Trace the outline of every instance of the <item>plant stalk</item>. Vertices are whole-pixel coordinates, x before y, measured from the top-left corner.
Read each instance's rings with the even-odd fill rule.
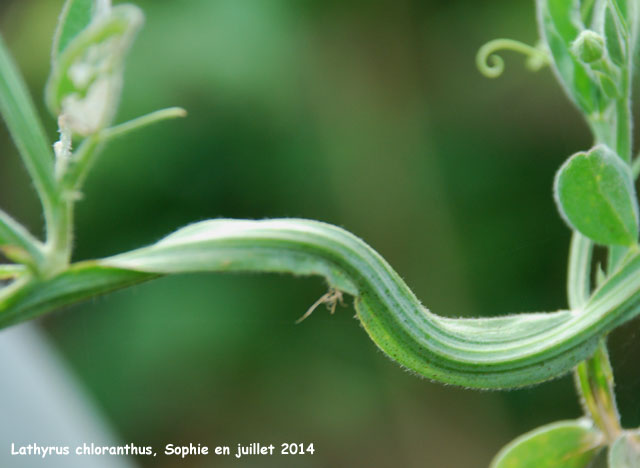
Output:
[[[576,387],[585,412],[601,430],[609,443],[613,443],[622,431],[619,414],[615,398],[613,373],[607,349],[605,338],[602,338],[593,356],[579,364],[574,371]],[[630,78],[631,62],[623,72],[624,79],[622,97],[616,102],[615,113],[612,117],[613,122],[601,121],[591,123],[596,142],[604,142],[614,149],[623,161],[627,162],[632,172],[632,127]],[[568,288],[569,304],[572,310],[580,310],[589,298],[591,290],[590,283],[592,247],[591,242],[586,243],[580,234],[574,233],[569,256],[569,267]],[[609,246],[608,251],[608,275],[613,274],[628,249],[620,246]]]
[[[45,245],[46,264],[40,274],[45,277],[51,277],[65,270],[70,263],[73,240],[73,200],[65,198],[61,195],[52,212],[54,220],[47,234],[47,241]]]
[[[581,401],[586,414],[590,416],[603,433],[609,443],[613,443],[622,433],[620,418],[615,399],[613,374],[605,341],[602,339],[594,355],[589,359],[576,366],[575,375],[576,386],[581,396]]]
[[[578,364],[574,371],[574,377],[578,394],[585,412],[602,431],[608,442],[612,442],[619,436],[622,431],[614,393],[614,378],[605,342],[602,338],[596,351],[592,357]],[[572,310],[581,310],[588,299],[590,294],[590,286],[591,260],[593,245],[587,238],[578,233],[574,232],[571,244],[569,259],[568,289],[569,303]]]

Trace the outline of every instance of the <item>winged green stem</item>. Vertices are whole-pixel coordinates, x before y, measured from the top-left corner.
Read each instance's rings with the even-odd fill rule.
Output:
[[[610,330],[640,313],[640,254],[635,255],[601,285],[579,312],[530,313],[491,318],[465,319],[441,317],[424,308],[406,284],[379,254],[357,237],[337,227],[307,220],[283,219],[262,221],[220,220],[198,223],[187,227],[148,247],[95,262],[80,263],[47,280],[31,281],[16,289],[0,303],[0,325],[6,326],[89,297],[167,274],[195,272],[273,272],[323,276],[331,289],[352,295],[359,320],[376,345],[395,361],[422,376],[445,383],[477,388],[509,388],[533,384],[563,374],[594,353],[600,338]]]
[[[144,16],[135,5],[94,4],[92,0],[67,0],[54,44],[53,69],[46,92],[48,105],[59,119],[62,137],[52,152],[25,86],[0,37],[0,109],[43,204],[47,236],[44,245],[5,212],[0,211],[0,247],[7,258],[22,265],[0,265],[0,328],[79,301],[165,275],[198,272],[265,272],[323,276],[329,289],[299,321],[305,318],[321,303],[334,304],[346,294],[352,295],[358,319],[375,344],[389,357],[420,376],[449,384],[488,389],[512,388],[541,382],[574,369],[576,385],[585,410],[596,426],[583,420],[533,433],[509,447],[501,459],[510,464],[522,443],[537,445],[552,431],[578,448],[583,434],[592,434],[587,461],[606,437],[608,444],[617,445],[623,433],[615,400],[613,377],[605,342],[607,333],[640,313],[640,259],[637,196],[628,174],[640,175],[640,158],[631,163],[632,134],[631,101],[632,57],[638,29],[635,3],[537,0],[542,45],[534,47],[504,38],[484,44],[476,57],[479,70],[492,78],[503,72],[504,62],[495,52],[507,49],[525,54],[531,70],[549,64],[572,101],[584,113],[597,145],[588,152],[576,153],[562,166],[556,178],[555,193],[560,212],[574,231],[569,254],[567,292],[570,310],[519,314],[490,318],[448,318],[429,312],[381,255],[356,236],[335,226],[301,219],[280,219],[259,221],[215,220],[192,224],[147,247],[100,260],[71,264],[73,207],[85,180],[104,143],[157,122],[187,115],[183,108],[166,108],[112,127],[122,82],[124,59]],[[591,281],[594,242],[608,247],[609,258],[606,273],[599,271],[595,285]],[[72,136],[85,138],[73,153]]]

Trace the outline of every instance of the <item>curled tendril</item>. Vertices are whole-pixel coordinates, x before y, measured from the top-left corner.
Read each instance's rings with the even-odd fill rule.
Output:
[[[526,67],[535,72],[549,63],[549,54],[543,49],[541,45],[534,47],[515,40],[507,39],[496,39],[487,43],[480,48],[476,57],[476,63],[480,72],[487,77],[491,78],[495,78],[501,75],[504,70],[504,61],[496,52],[500,50],[509,50],[521,53],[527,56]]]

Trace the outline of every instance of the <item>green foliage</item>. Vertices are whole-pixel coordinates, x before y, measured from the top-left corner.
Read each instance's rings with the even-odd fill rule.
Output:
[[[552,56],[557,71],[563,85],[571,98],[586,115],[605,111],[609,103],[590,67],[582,62],[572,52],[572,45],[586,26],[579,21],[579,3],[572,0],[538,0],[538,13],[541,32]]]
[[[631,2],[628,9],[625,2],[610,1],[602,2],[580,2],[572,0],[538,0],[538,11],[541,33],[547,43],[560,79],[569,95],[587,117],[605,112],[614,102],[616,97],[609,94],[602,80],[618,81],[628,72],[633,46],[630,38],[635,36],[637,27],[635,3]]]
[[[53,60],[52,72],[47,84],[46,93],[47,104],[53,114],[65,116],[65,124],[76,134],[87,136],[95,133],[111,124],[118,104],[122,83],[124,60],[137,31],[142,26],[143,14],[138,8],[132,5],[122,4],[99,16],[95,16],[85,29],[75,32],[68,44]]]
[[[45,216],[49,213],[56,195],[56,188],[53,173],[53,155],[45,134],[30,96],[16,67],[8,53],[2,39],[0,37],[0,111],[5,121],[14,142],[30,175],[45,210]]]
[[[88,26],[91,21],[94,9],[94,0],[67,0],[64,5],[54,37],[52,53],[52,62],[55,63],[58,57],[73,39],[76,36]]]
[[[74,206],[88,172],[107,141],[163,119],[184,116],[182,108],[165,109],[112,127],[122,87],[125,57],[143,21],[143,13],[133,5],[110,6],[109,1],[66,1],[54,41],[51,72],[46,89],[46,103],[58,121],[60,137],[52,152],[21,78],[1,41],[0,46],[0,109],[43,204],[47,239],[42,243],[11,217],[0,210],[0,248],[13,264],[0,266],[0,279],[12,281],[0,289],[0,326],[7,326],[40,315],[71,303],[165,275],[211,271],[280,272],[324,277],[331,291],[323,300],[336,302],[344,293],[353,296],[358,318],[375,344],[392,359],[418,374],[440,382],[476,388],[504,389],[533,384],[562,375],[574,368],[587,419],[547,425],[520,438],[503,449],[494,462],[495,467],[587,466],[601,446],[610,445],[609,466],[632,466],[637,463],[636,439],[621,427],[613,393],[613,378],[605,343],[607,333],[640,313],[640,251],[637,246],[638,210],[631,169],[631,78],[638,19],[637,2],[618,0],[537,0],[541,43],[534,47],[503,39],[492,41],[479,50],[478,65],[484,73],[495,78],[502,71],[503,63],[494,51],[503,48],[526,53],[531,70],[549,65],[590,126],[596,143],[591,150],[575,154],[561,167],[556,177],[555,196],[561,215],[575,232],[569,256],[568,294],[570,310],[521,314],[492,318],[445,318],[425,309],[391,266],[362,240],[340,228],[323,223],[297,219],[250,221],[223,219],[192,224],[147,247],[103,259],[71,263]],[[606,273],[598,269],[596,286],[591,284],[593,242],[606,246],[610,256]]]
[[[583,306],[583,315],[569,312],[518,314],[505,317],[474,319],[453,319],[441,317],[426,310],[392,268],[370,247],[353,235],[337,227],[314,221],[288,219],[263,221],[215,220],[193,224],[182,229],[151,246],[97,261],[81,263],[48,281],[19,285],[9,291],[0,309],[1,325],[5,326],[49,311],[66,302],[72,302],[160,275],[201,272],[236,272],[259,271],[323,276],[331,288],[355,296],[355,307],[362,325],[377,346],[398,363],[423,376],[446,383],[476,388],[511,388],[540,382],[561,374],[592,354],[599,337],[618,324],[629,320],[640,312],[640,254],[636,254],[616,274],[611,276]]]
[[[561,466],[565,468],[587,468],[602,446],[603,436],[593,425],[589,420],[582,419],[575,421],[563,421],[541,427],[516,439],[502,449],[497,455],[491,464],[491,468],[555,468]]]
[[[605,245],[634,245],[638,236],[638,211],[635,192],[629,168],[607,146],[599,145],[589,151],[575,154],[561,167],[556,176],[554,187],[555,196],[559,211],[570,226],[597,243]]]
[[[540,32],[552,57],[552,66],[567,94],[583,113],[599,143],[604,143],[613,148],[622,159],[629,162],[631,158],[630,111],[630,85],[635,44],[637,40],[638,16],[636,2],[615,1],[538,0],[537,4]]]

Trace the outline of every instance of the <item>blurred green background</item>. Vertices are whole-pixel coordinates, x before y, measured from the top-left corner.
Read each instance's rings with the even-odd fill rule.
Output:
[[[260,218],[289,216],[318,219],[340,225],[365,239],[389,261],[431,310],[448,316],[478,316],[565,308],[564,287],[568,232],[556,212],[550,191],[554,172],[567,156],[590,145],[589,133],[547,69],[534,74],[524,70],[522,57],[506,53],[507,71],[497,81],[482,77],[474,67],[475,51],[485,42],[498,36],[536,42],[533,2],[392,0],[149,0],[140,2],[148,19],[129,57],[119,122],[167,105],[179,105],[190,111],[187,119],[157,125],[110,145],[92,174],[77,214],[76,260],[104,256],[147,244],[189,222],[218,217]],[[209,444],[313,442],[317,452],[311,457],[233,458],[139,459],[142,466],[345,467],[484,467],[501,446],[524,431],[555,420],[579,417],[580,411],[569,376],[536,387],[507,392],[481,392],[441,386],[410,375],[379,353],[355,320],[352,306],[339,308],[334,317],[322,308],[299,326],[293,323],[326,289],[320,279],[254,275],[191,275],[160,280],[82,304],[41,319],[122,440],[139,444],[196,443]],[[4,0],[0,5],[0,27],[29,84],[54,142],[56,126],[41,105],[51,38],[62,0]],[[0,204],[34,230],[41,233],[39,206],[4,126],[0,130]],[[627,425],[640,425],[637,320],[614,332],[610,340],[623,419]]]

